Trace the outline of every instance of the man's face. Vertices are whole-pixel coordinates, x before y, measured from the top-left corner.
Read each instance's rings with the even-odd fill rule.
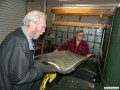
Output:
[[[76,34],[76,39],[80,41],[81,40],[82,40],[84,36],[84,32],[83,32]]]
[[[39,22],[36,23],[36,27],[34,29],[33,35],[33,39],[38,39],[40,35],[41,35],[45,32],[46,22],[46,18],[42,17],[41,17]]]

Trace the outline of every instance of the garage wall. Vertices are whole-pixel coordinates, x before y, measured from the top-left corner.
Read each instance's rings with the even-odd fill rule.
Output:
[[[27,4],[27,12],[29,12],[33,10],[40,10],[40,0],[32,0],[34,1],[30,0],[29,0]]]
[[[0,45],[1,43],[6,36],[11,32],[15,30],[16,28],[21,26],[23,25],[23,21],[22,20],[26,13],[26,4],[27,0],[11,0],[13,1],[9,0],[0,0]]]

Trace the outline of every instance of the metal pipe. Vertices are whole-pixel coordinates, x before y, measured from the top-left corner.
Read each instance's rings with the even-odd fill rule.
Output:
[[[43,54],[44,48],[44,41],[45,43],[44,37],[43,37],[41,50],[41,54]],[[44,11],[42,12],[46,13],[46,12],[47,8],[46,10],[47,6],[47,0],[44,0]]]

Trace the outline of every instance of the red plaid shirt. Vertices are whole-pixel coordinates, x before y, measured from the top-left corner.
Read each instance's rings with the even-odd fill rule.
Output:
[[[71,39],[67,41],[67,42],[62,44],[62,45],[57,48],[59,51],[65,50],[69,50],[76,53],[80,55],[87,56],[85,55],[90,54],[89,46],[87,42],[85,40],[81,40],[81,41],[78,46],[76,43],[76,39],[74,38],[75,39]]]

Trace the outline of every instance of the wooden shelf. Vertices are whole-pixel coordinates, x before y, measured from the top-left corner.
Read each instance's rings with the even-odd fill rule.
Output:
[[[52,24],[57,25],[69,25],[67,26],[71,25],[69,26],[74,26],[89,27],[102,28],[106,26],[109,27],[110,27],[110,25],[104,24],[101,23],[102,19],[101,21],[102,18],[101,18],[103,15],[110,16],[113,14],[109,9],[87,9],[83,8],[85,9],[75,8],[54,8],[50,11],[53,13]],[[69,21],[66,21],[62,20],[63,16],[67,16],[65,15],[70,16],[79,16],[81,19],[81,16],[99,16],[98,23],[94,23],[82,22],[78,21],[80,22],[76,21],[78,22]],[[57,21],[56,18],[57,15],[60,15],[61,16],[61,20]]]
[[[77,8],[79,9],[73,8],[69,9],[71,8],[62,8],[64,9],[60,8],[61,9],[58,8],[56,9],[52,9],[51,12],[55,14],[62,15],[93,15],[91,16],[96,15],[112,15],[112,14],[109,9],[104,9],[106,10],[102,9],[81,9]]]
[[[101,24],[89,23],[79,22],[65,21],[53,21],[52,24],[57,25],[64,25],[71,26],[75,26],[88,27],[101,28],[105,27],[107,25],[105,24]]]

